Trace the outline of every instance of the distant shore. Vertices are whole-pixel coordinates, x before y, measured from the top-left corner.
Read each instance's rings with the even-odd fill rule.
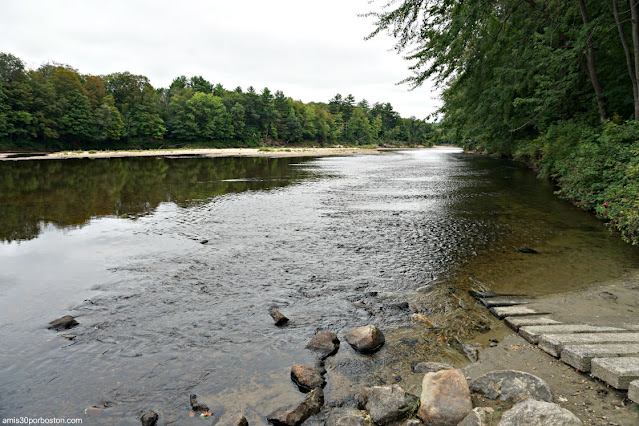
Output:
[[[0,160],[20,160],[53,159],[94,158],[109,158],[155,156],[164,156],[168,157],[181,156],[226,157],[288,157],[311,156],[358,155],[364,154],[369,155],[380,154],[386,151],[398,149],[415,149],[415,147],[381,148],[336,147],[296,147],[287,148],[265,147],[263,148],[226,148],[216,149],[212,148],[139,150],[87,151],[64,151],[52,153],[35,153],[28,155],[30,153],[10,152],[0,153]]]

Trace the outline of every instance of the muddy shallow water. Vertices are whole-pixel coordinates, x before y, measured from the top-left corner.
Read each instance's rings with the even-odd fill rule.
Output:
[[[519,163],[463,154],[455,149],[431,149],[389,153],[385,155],[319,158],[202,158],[20,161],[0,163],[0,324],[0,412],[2,416],[83,417],[86,424],[138,424],[141,413],[152,408],[160,414],[161,424],[210,424],[210,419],[189,418],[188,394],[194,393],[217,415],[242,410],[252,424],[265,423],[265,414],[302,397],[289,378],[290,366],[315,362],[304,346],[317,330],[328,329],[342,336],[348,329],[371,322],[387,332],[387,344],[374,356],[360,356],[344,343],[336,356],[328,360],[327,406],[352,403],[351,392],[362,384],[399,381],[416,393],[418,382],[410,372],[410,362],[427,359],[463,364],[463,358],[448,345],[449,338],[469,339],[498,326],[466,293],[471,287],[538,295],[580,288],[639,266],[639,253],[591,216],[554,197],[552,184],[539,180]],[[63,334],[46,330],[46,322],[66,314],[75,315],[81,325]],[[292,320],[288,327],[276,328],[267,311],[275,306]],[[416,312],[428,317],[439,327],[431,330],[410,318]],[[105,407],[93,418],[83,412],[90,406]],[[521,254],[519,247],[534,248],[539,254]],[[68,341],[61,334],[75,335]]]

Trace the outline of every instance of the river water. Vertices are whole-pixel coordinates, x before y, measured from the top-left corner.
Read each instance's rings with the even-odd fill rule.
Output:
[[[189,418],[189,394],[196,394],[217,416],[242,410],[251,424],[265,424],[265,414],[303,398],[289,378],[291,365],[313,364],[315,358],[303,347],[317,330],[331,330],[341,337],[352,327],[372,323],[384,330],[388,343],[375,355],[361,356],[344,343],[337,355],[328,360],[327,407],[353,404],[352,394],[360,385],[398,382],[417,394],[419,383],[409,364],[423,360],[447,361],[459,366],[466,361],[447,343],[457,337],[465,341],[501,326],[467,294],[471,288],[538,295],[577,289],[639,267],[639,250],[625,244],[601,222],[553,195],[554,188],[519,163],[465,154],[454,148],[396,151],[377,156],[309,158],[144,158],[81,160],[0,161],[0,417],[83,417],[86,424],[139,424],[139,416],[151,408],[160,414],[160,424],[211,424],[211,419]],[[47,322],[66,314],[74,315],[81,325],[65,332],[46,330]],[[290,326],[276,328],[267,311],[274,306],[290,318]],[[417,312],[438,325],[433,329],[410,317]],[[520,253],[522,247],[536,249],[539,254]]]

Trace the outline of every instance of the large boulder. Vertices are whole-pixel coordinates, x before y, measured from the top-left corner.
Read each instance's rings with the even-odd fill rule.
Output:
[[[358,398],[360,405],[369,411],[372,420],[379,425],[384,425],[397,420],[401,419],[409,414],[412,410],[416,408],[418,400],[416,396],[406,393],[398,384],[387,386],[376,386],[363,389]]]
[[[214,426],[248,426],[248,422],[244,415],[240,413],[235,414],[223,416]]]
[[[488,407],[478,407],[474,408],[458,426],[492,426],[494,423],[495,409]]]
[[[322,359],[324,359],[336,353],[340,346],[340,341],[338,337],[334,333],[327,331],[320,331],[312,338],[306,346],[306,348],[310,349],[318,353]]]
[[[267,418],[268,422],[274,425],[295,426],[301,425],[303,422],[311,416],[319,413],[324,403],[324,395],[321,388],[316,388],[310,392],[302,402],[298,404],[281,408],[268,415]]]
[[[325,371],[324,369],[301,365],[294,365],[291,370],[291,378],[301,391],[306,393],[316,388],[323,388],[326,383],[323,377]]]
[[[469,384],[471,391],[479,393],[490,399],[499,399],[503,401],[510,400],[516,402],[531,398],[537,400],[552,402],[553,398],[551,390],[548,384],[543,380],[536,376],[525,372],[513,370],[500,370],[487,373],[472,381]]]
[[[366,326],[358,327],[349,331],[345,336],[345,340],[356,350],[363,353],[369,353],[377,350],[385,343],[385,338],[380,329],[373,325],[368,325]]]
[[[374,426],[370,416],[365,411],[350,409],[338,409],[331,412],[326,421],[324,426]]]
[[[458,369],[451,369],[432,373],[425,373],[422,383],[421,404],[418,415],[427,424],[441,426],[456,425],[462,421],[472,410],[472,403],[470,393],[467,382],[462,372]]]
[[[521,426],[525,425],[546,426],[573,426],[582,425],[582,422],[571,412],[553,403],[528,399],[515,405],[502,416],[499,426]]]
[[[57,331],[69,329],[79,325],[79,324],[74,317],[70,315],[67,315],[55,320],[49,322],[48,329],[52,329]]]

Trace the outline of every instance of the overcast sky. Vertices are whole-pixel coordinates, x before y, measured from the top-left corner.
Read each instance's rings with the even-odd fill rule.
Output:
[[[408,86],[395,84],[409,75],[409,63],[391,49],[394,40],[383,34],[368,42],[363,38],[373,30],[372,19],[357,16],[381,5],[384,0],[371,5],[368,0],[327,0],[319,1],[297,0],[101,0],[0,0],[0,51],[17,55],[30,69],[51,61],[72,65],[82,73],[98,75],[126,71],[147,76],[155,87],[167,87],[175,77],[199,75],[228,89],[254,87],[259,91],[264,87],[283,91],[287,96],[304,101],[327,101],[337,93],[354,95],[358,102],[364,97],[370,102],[390,102],[402,116],[424,118],[439,106],[437,95],[430,86],[409,91]]]

